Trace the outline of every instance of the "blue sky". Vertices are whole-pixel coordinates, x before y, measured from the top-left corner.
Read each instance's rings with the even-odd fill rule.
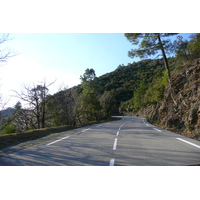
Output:
[[[1,83],[2,81],[1,91],[7,96],[13,94],[12,89],[19,91],[21,90],[23,84],[31,85],[34,81],[35,85],[46,78],[47,84],[55,80],[56,80],[55,84],[51,86],[50,91],[52,93],[57,92],[61,85],[71,87],[80,83],[79,77],[84,73],[87,68],[94,68],[97,77],[114,70],[121,64],[126,64],[134,61],[127,56],[127,51],[131,48],[131,44],[128,42],[123,33],[77,33],[39,33],[41,34],[33,33],[23,33],[25,34],[18,33],[9,35],[12,40],[7,42],[7,45],[11,48],[19,52],[17,56],[11,59],[1,67]]]
[[[61,86],[67,87],[71,87],[80,83],[79,77],[84,73],[87,68],[93,68],[98,76],[105,74],[114,70],[121,64],[126,65],[134,61],[138,61],[140,59],[132,59],[128,57],[128,51],[135,47],[125,38],[124,33],[31,33],[12,33],[9,38],[14,38],[6,43],[11,48],[19,52],[17,56],[11,59],[1,67],[1,93],[8,97],[14,93],[10,90],[15,90],[19,91],[23,88],[22,84],[30,85],[39,83],[46,79],[47,84],[55,80],[57,81],[49,88],[51,94],[57,92]],[[13,98],[8,105],[11,106],[15,104],[18,100]],[[184,34],[185,38],[190,34]]]

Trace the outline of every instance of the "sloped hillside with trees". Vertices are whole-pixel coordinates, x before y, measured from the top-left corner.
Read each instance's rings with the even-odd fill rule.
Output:
[[[200,59],[196,59],[195,61],[185,63],[184,65],[179,66],[179,69],[173,77],[172,75],[171,82],[172,84],[171,88],[172,92],[173,90],[175,103],[171,97],[170,93],[169,84],[165,89],[164,94],[162,100],[153,105],[148,106],[141,109],[136,113],[140,115],[148,118],[151,122],[171,130],[189,137],[195,138],[200,140]]]
[[[200,56],[200,34],[192,34],[189,41],[185,40],[179,35],[173,43],[164,38],[171,37],[171,34],[126,34],[133,43],[139,42],[138,38],[144,39],[139,49],[129,52],[130,56],[140,56],[143,60],[126,65],[120,65],[112,72],[96,77],[95,69],[86,69],[84,73],[80,76],[81,84],[71,88],[60,91],[53,95],[48,95],[48,86],[44,81],[44,85],[33,85],[33,87],[27,87],[27,101],[33,105],[29,108],[22,108],[19,102],[15,105],[15,112],[6,118],[0,120],[4,122],[0,132],[5,132],[5,128],[19,132],[31,129],[68,125],[73,126],[77,126],[110,118],[110,116],[122,114],[127,115],[134,115],[139,114],[147,117],[155,123],[163,125],[167,128],[171,128],[192,133],[192,137],[199,135],[199,68],[198,59]],[[161,59],[151,57],[160,51],[162,55]],[[175,53],[173,57],[166,56],[170,51]],[[18,93],[19,96],[24,97],[22,94]],[[147,59],[149,55],[150,59]]]
[[[200,67],[199,63],[200,51],[200,34],[193,34],[190,36],[191,40],[189,41],[185,40],[180,36],[178,36],[173,45],[175,56],[172,63],[170,64],[170,68],[172,76],[167,80],[166,72],[164,72],[163,77],[157,78],[152,81],[148,88],[145,85],[143,81],[134,93],[133,98],[122,104],[121,109],[125,113],[130,111],[134,114],[140,115],[148,118],[152,122],[162,126],[162,127],[171,129],[176,132],[199,140],[200,134],[200,87]]]

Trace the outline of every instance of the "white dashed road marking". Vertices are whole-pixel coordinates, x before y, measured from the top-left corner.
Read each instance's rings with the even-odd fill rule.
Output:
[[[60,139],[47,144],[46,145],[48,146],[55,143],[68,138],[71,136],[68,136]]]
[[[114,158],[110,160],[110,165],[108,166],[114,166],[114,163],[115,159]]]
[[[154,128],[152,129],[156,130],[160,132],[163,132],[161,130]]]
[[[117,137],[114,142],[113,149],[114,150],[116,150],[117,146]]]

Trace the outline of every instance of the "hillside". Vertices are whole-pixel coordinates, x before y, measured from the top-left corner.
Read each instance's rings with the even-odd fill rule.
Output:
[[[2,117],[6,117],[13,113],[14,111],[14,109],[9,107],[10,108],[5,109],[0,111],[0,116]]]
[[[126,66],[122,65],[117,67],[117,69],[110,73],[108,73],[99,77],[94,77],[94,79],[83,83],[77,86],[59,92],[47,98],[46,111],[47,118],[46,123],[47,127],[55,126],[68,125],[76,125],[109,118],[112,115],[117,115],[121,114],[119,109],[122,104],[132,98],[135,90],[137,89],[141,81],[145,80],[146,85],[151,85],[152,81],[163,76],[164,68],[162,59],[152,60],[148,60],[144,60],[130,64]],[[170,63],[174,59],[169,59]]]
[[[200,58],[193,61],[187,62],[183,65],[178,65],[174,59],[170,57],[169,61],[173,76],[171,77],[172,87],[176,104],[174,104],[170,94],[169,85],[162,85],[165,70],[161,59],[155,60],[145,60],[133,63],[126,66],[120,66],[114,71],[98,77],[87,83],[93,85],[89,90],[89,94],[85,95],[84,91],[87,87],[82,84],[66,90],[61,91],[51,96],[48,96],[46,102],[46,116],[45,127],[53,127],[65,125],[80,126],[78,125],[88,123],[91,121],[96,121],[108,118],[112,115],[135,115],[139,115],[148,118],[151,122],[184,135],[198,139],[200,134]],[[11,119],[19,131],[33,129],[32,123],[34,123],[35,118],[31,118],[21,109],[8,119],[8,125]],[[139,107],[136,107],[137,99],[139,96],[138,101],[141,103]],[[141,95],[137,96],[139,87],[142,91]],[[21,127],[27,127],[22,129]]]
[[[161,59],[157,60],[152,60],[148,59],[150,60],[144,60],[137,62],[135,62],[126,66],[119,66],[116,70],[112,72],[99,77],[98,76],[99,92],[102,93],[106,91],[111,91],[113,92],[115,97],[116,105],[115,113],[117,114],[119,111],[120,104],[132,98],[134,92],[138,87],[141,81],[144,80],[148,86],[156,77],[158,77],[162,76],[162,72],[164,71],[163,61]]]
[[[111,112],[111,114],[115,115],[120,113],[119,109],[122,103],[127,101],[133,97],[134,91],[138,88],[141,81],[144,80],[147,86],[151,84],[154,79],[159,78],[163,76],[164,68],[162,59],[153,60],[147,59],[149,60],[144,60],[126,65],[128,66],[122,65],[118,66],[117,69],[112,72],[103,75],[95,78],[96,79],[92,81],[95,82],[96,88],[96,94],[99,99],[106,92],[110,92],[113,96],[113,102]],[[83,90],[81,85],[79,85],[60,92],[52,96],[51,98],[59,100],[59,104],[63,102],[64,104],[63,98],[70,95],[75,96],[76,100]],[[172,57],[168,62],[173,62]]]
[[[200,139],[200,59],[197,59],[192,62],[188,62],[183,65],[179,66],[179,67],[174,75],[171,79],[172,83],[172,90],[174,94],[174,98],[176,102],[176,105],[172,99],[170,93],[169,84],[166,88],[164,94],[164,98],[159,102],[155,105],[152,105],[140,110],[138,113],[139,114],[150,119],[154,123],[163,127],[184,135],[190,137],[197,139]]]
[[[84,74],[80,76],[81,84],[72,88],[63,90],[53,95],[49,95],[47,86],[45,82],[39,85],[35,85],[25,88],[25,92],[21,94],[16,92],[20,99],[25,100],[29,103],[29,107],[23,109],[21,103],[17,102],[14,109],[9,109],[0,113],[0,134],[9,134],[15,132],[19,133],[28,130],[66,126],[78,127],[110,119],[112,115],[139,115],[146,118],[157,125],[181,134],[198,139],[200,139],[200,59],[200,33],[190,35],[190,41],[184,40],[182,36],[177,36],[177,40],[169,44],[169,40],[165,40],[156,47],[156,52],[150,47],[154,42],[148,43],[156,38],[160,40],[160,34],[153,38],[153,34],[148,34],[144,37],[149,40],[145,44],[149,44],[146,49],[136,49],[129,55],[136,56],[135,52],[142,59],[147,59],[136,62],[130,63],[126,66],[120,65],[112,72],[96,77],[95,69],[86,69]],[[155,55],[159,56],[160,50],[162,50],[163,59],[148,59]],[[130,34],[135,42],[135,36],[138,37],[138,34]],[[168,59],[164,53],[164,46]],[[171,55],[175,57],[168,57]],[[162,37],[171,35],[165,35]]]

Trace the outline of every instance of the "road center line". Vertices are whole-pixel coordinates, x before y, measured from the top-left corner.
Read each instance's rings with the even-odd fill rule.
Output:
[[[193,143],[187,141],[180,138],[175,138],[181,141],[189,144],[198,148],[200,148],[200,146]]]
[[[147,127],[148,125],[149,127],[149,125],[145,123]]]
[[[114,150],[116,150],[117,144],[117,137],[114,142],[113,149]]]
[[[47,146],[55,143],[68,138],[71,136],[68,136],[60,139],[47,144],[46,143]]]
[[[114,158],[110,160],[110,165],[108,166],[114,166],[114,163],[115,159]]]
[[[86,131],[91,129],[90,127],[89,129],[85,129],[82,131],[80,132],[82,133]]]
[[[120,135],[119,134],[119,131],[118,130],[116,136]]]
[[[163,132],[161,130],[154,128],[152,129],[156,130],[160,132]]]

